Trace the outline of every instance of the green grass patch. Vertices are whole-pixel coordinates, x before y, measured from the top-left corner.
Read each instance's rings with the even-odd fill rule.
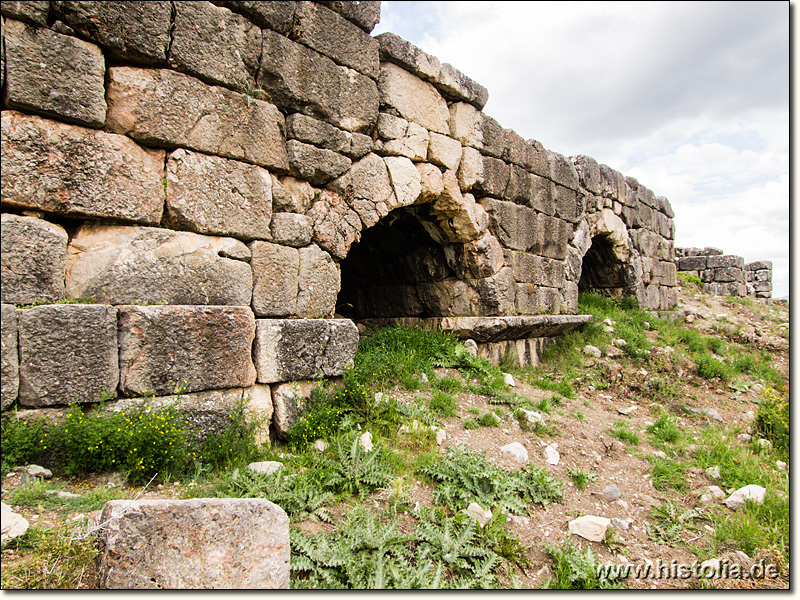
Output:
[[[609,434],[614,438],[634,446],[638,446],[640,441],[637,433],[631,430],[628,423],[623,420],[617,420],[609,431]]]

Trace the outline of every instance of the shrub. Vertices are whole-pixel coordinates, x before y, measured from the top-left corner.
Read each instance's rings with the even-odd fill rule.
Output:
[[[261,423],[247,414],[247,399],[242,399],[237,402],[228,416],[228,422],[223,432],[209,435],[204,442],[199,457],[200,461],[211,465],[215,468],[222,468],[251,462],[261,455],[261,451],[258,446],[255,439],[255,433]]]
[[[774,447],[788,454],[790,436],[789,432],[790,426],[789,401],[783,397],[772,388],[765,388],[762,393],[762,397],[756,417],[756,428],[759,434],[772,442]]]

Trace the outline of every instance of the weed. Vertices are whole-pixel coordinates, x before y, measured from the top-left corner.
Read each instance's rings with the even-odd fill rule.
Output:
[[[209,464],[216,468],[223,468],[246,464],[260,458],[263,454],[255,440],[256,431],[262,423],[248,415],[247,410],[248,399],[244,398],[236,403],[227,417],[228,422],[223,432],[209,435],[204,442],[198,458],[200,462]]]
[[[686,475],[687,468],[685,464],[673,460],[654,457],[647,457],[652,464],[651,476],[653,485],[657,490],[664,491],[671,489],[682,493],[688,490],[688,485]]]
[[[639,437],[635,432],[631,430],[628,423],[623,420],[617,420],[614,424],[613,428],[609,431],[610,435],[614,438],[634,446],[638,446],[639,442]]]
[[[758,433],[772,442],[774,447],[783,453],[788,454],[790,438],[789,433],[789,401],[772,388],[767,388],[763,390],[755,423]]]
[[[681,440],[683,435],[680,429],[672,419],[666,414],[662,414],[655,423],[647,427],[646,429],[656,441],[666,444],[674,444]]]
[[[579,490],[584,490],[588,484],[598,479],[597,473],[591,472],[585,472],[577,468],[570,468],[567,472],[575,485]]]
[[[386,459],[384,450],[379,446],[367,452],[362,448],[359,435],[340,435],[333,444],[335,456],[335,460],[323,465],[329,467],[329,471],[324,481],[324,485],[333,491],[357,494],[362,499],[373,489],[389,484],[395,477]]]
[[[552,576],[545,581],[542,587],[546,589],[618,589],[623,588],[616,578],[610,575],[602,576],[600,572],[597,557],[588,545],[583,551],[568,538],[560,548],[549,544],[543,546],[545,550],[553,559]]]
[[[683,529],[692,528],[694,519],[699,515],[693,510],[688,510],[682,511],[675,503],[669,501],[654,509],[650,513],[650,517],[656,521],[649,524],[647,529],[650,539],[660,544],[672,546],[679,542],[683,541]]]
[[[430,402],[430,409],[438,416],[446,418],[454,416],[456,413],[456,403],[455,399],[452,395],[441,390],[435,390]]]

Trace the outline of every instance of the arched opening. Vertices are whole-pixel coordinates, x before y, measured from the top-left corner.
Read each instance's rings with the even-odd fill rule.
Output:
[[[445,245],[434,240],[429,231],[436,232],[436,222],[428,216],[424,206],[412,206],[395,210],[363,233],[360,241],[352,246],[347,256],[341,263],[341,290],[337,299],[337,313],[357,321],[367,318],[408,317],[424,317],[435,316],[425,305],[425,293],[421,293],[420,286],[454,277],[454,271],[448,266]]]
[[[606,235],[600,234],[593,237],[589,249],[584,256],[582,264],[581,276],[578,284],[579,292],[593,292],[616,297],[634,293],[635,274],[632,265],[622,262],[615,252],[614,245]]]

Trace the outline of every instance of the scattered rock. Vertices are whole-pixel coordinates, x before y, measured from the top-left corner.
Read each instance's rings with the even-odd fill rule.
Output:
[[[726,494],[722,489],[717,486],[708,486],[707,489],[712,496],[717,499],[724,499]]]
[[[468,353],[473,356],[477,356],[478,349],[477,344],[474,340],[468,339],[463,342],[463,344]]]
[[[634,520],[633,518],[622,519],[614,517],[610,520],[612,525],[615,529],[627,531],[630,527]]]
[[[705,473],[710,477],[714,479],[720,479],[721,475],[719,466],[715,466],[705,469]]]
[[[81,497],[77,494],[76,494],[61,490],[62,491],[50,490],[46,490],[45,493],[49,495],[55,495],[60,498],[65,499],[73,499]]]
[[[616,339],[612,339],[612,345],[613,345],[620,348],[623,347],[627,346],[627,341],[621,338],[614,338]]]
[[[255,462],[248,464],[247,468],[251,471],[261,474],[270,475],[276,472],[284,467],[283,463],[276,461],[264,461],[262,462]]]
[[[320,439],[319,439],[314,442],[314,448],[317,452],[321,453],[325,451],[327,449],[328,445],[324,440]]]
[[[586,345],[583,349],[584,354],[591,356],[595,358],[601,358],[602,354],[599,348],[591,345]]]
[[[527,464],[529,460],[527,449],[523,445],[518,442],[514,442],[501,447],[502,452],[509,454],[520,464]]]
[[[772,443],[768,440],[763,438],[758,439],[758,444],[763,448],[770,448],[772,447]]]
[[[638,406],[631,406],[627,408],[617,408],[617,412],[620,414],[624,415],[628,415],[637,410],[638,410]]]
[[[604,540],[607,530],[611,523],[611,520],[607,518],[589,515],[585,515],[573,520],[569,522],[568,528],[570,533],[580,536],[590,541],[599,542]]]
[[[32,464],[28,466],[27,471],[26,469],[27,474],[33,477],[40,477],[46,479],[50,479],[53,477],[53,473],[50,470],[40,466]]]
[[[702,410],[702,414],[714,420],[719,422],[723,422],[723,418],[717,410],[713,408],[706,408]]]
[[[360,436],[360,444],[364,452],[371,452],[374,448],[372,440],[372,435],[369,431]]]
[[[752,436],[750,434],[746,433],[742,433],[742,434],[737,435],[737,439],[738,439],[744,442],[749,442],[752,440]]]
[[[624,511],[628,511],[629,509],[629,504],[624,500],[620,498],[614,502],[614,503],[621,507]]]
[[[420,376],[420,380],[425,384],[429,384],[429,380],[426,374],[424,373],[423,372]]]
[[[13,512],[12,508],[4,503],[0,503],[1,516],[0,520],[1,526],[0,536],[2,542],[22,536],[27,530],[29,526],[29,522],[20,514]]]
[[[559,464],[560,459],[560,455],[558,451],[551,445],[547,445],[545,448],[545,453],[546,459],[548,464],[555,465]]]
[[[606,351],[607,356],[612,358],[616,358],[623,355],[624,353],[623,351],[618,348],[614,346],[609,346]]]
[[[653,456],[663,459],[667,459],[668,457],[666,453],[662,451],[655,451],[653,454]]]
[[[544,424],[545,420],[544,415],[534,411],[530,411],[523,409],[521,409],[525,415],[526,419],[530,424],[535,425],[536,423],[540,423]]]
[[[781,471],[785,471],[787,466],[787,463],[783,461],[777,460],[776,463],[777,468]]]
[[[747,485],[733,492],[725,501],[726,506],[732,510],[736,510],[744,505],[746,500],[751,500],[759,504],[763,503],[766,490],[765,488],[757,485]]]
[[[505,386],[506,385],[512,387],[516,386],[514,379],[512,375],[508,373],[503,373]]]
[[[621,497],[621,493],[617,486],[612,484],[603,489],[601,493],[604,499],[610,502],[618,499]]]
[[[477,503],[472,503],[467,507],[466,511],[470,516],[474,517],[482,528],[491,520],[493,513],[490,511],[483,508]]]
[[[442,445],[447,438],[447,436],[446,432],[442,429],[438,429],[436,435],[436,441],[438,446],[442,446]]]

